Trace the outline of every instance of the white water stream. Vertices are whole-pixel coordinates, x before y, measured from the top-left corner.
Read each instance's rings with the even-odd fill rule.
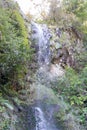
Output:
[[[44,115],[42,111],[39,107],[35,107],[35,111],[36,125],[36,130],[47,130],[46,122],[47,124],[47,122],[45,118],[44,119]]]
[[[36,78],[39,85],[41,86],[42,82],[41,83],[42,78],[44,80],[43,83],[44,85],[44,82],[48,82],[46,81],[48,77],[49,76],[45,77],[44,78],[44,74],[46,74],[48,70],[46,69],[49,68],[51,55],[50,50],[50,38],[51,36],[49,31],[46,25],[41,25],[41,26],[35,23],[33,23],[31,24],[32,32],[32,39],[33,41],[36,45],[38,49],[37,56],[38,54],[37,58],[38,56],[37,60],[38,58],[38,66],[39,66],[36,76],[38,78]],[[58,130],[54,124],[53,125],[47,117],[46,119],[46,114],[43,112],[42,107],[40,104],[39,105],[38,104],[36,108],[35,106],[35,113],[36,125],[36,129],[34,130]],[[37,91],[37,95],[39,98],[40,90],[40,89],[36,88],[38,89]],[[51,114],[50,112],[49,114]]]

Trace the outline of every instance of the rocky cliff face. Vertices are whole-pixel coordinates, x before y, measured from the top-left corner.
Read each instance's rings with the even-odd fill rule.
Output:
[[[79,32],[76,32],[75,28],[73,31],[72,27],[68,28],[69,29],[61,28],[57,26],[48,25],[50,38],[50,47],[51,59],[51,63],[55,65],[56,63],[56,65],[60,65],[63,68],[67,67],[66,66],[74,68],[78,67],[77,66],[77,55],[78,55],[84,52],[84,49],[82,43],[81,36]],[[35,49],[37,52],[38,50],[38,46],[32,42],[31,47]],[[41,26],[43,26],[42,24]]]
[[[78,34],[74,31],[73,30],[71,27],[68,29],[60,28],[53,26],[55,27],[50,26],[49,28],[52,34],[51,42],[50,46],[52,54],[52,63],[60,64],[64,69],[66,67],[64,66],[69,66],[75,68],[76,66],[76,55],[81,53],[84,52],[84,49],[83,49],[81,37],[77,35]]]

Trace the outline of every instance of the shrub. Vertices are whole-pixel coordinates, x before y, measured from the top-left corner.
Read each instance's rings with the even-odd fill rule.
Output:
[[[28,41],[28,32],[25,25],[24,21],[22,17],[18,11],[19,10],[15,11],[11,9],[5,8],[6,9],[0,8],[0,33],[1,31],[2,39],[0,41],[0,82],[2,85],[5,84],[9,83],[13,85],[15,87],[20,86],[20,83],[22,83],[22,81],[26,72],[27,66],[27,64],[30,60],[31,54]]]
[[[56,93],[57,94],[58,94],[64,98],[66,102],[70,104],[70,106],[78,113],[73,113],[77,115],[78,115],[79,119],[79,122],[85,124],[86,120],[87,104],[87,67],[84,67],[82,71],[78,74],[76,71],[71,68],[66,68],[66,73],[64,78],[59,81],[58,80],[58,84],[57,86],[53,88]]]

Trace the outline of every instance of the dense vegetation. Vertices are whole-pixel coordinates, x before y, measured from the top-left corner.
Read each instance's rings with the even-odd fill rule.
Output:
[[[56,94],[58,94],[63,97],[65,101],[69,104],[74,111],[73,113],[78,119],[80,123],[81,124],[85,126],[85,129],[87,129],[87,57],[86,59],[87,55],[87,1],[83,0],[63,0],[63,2],[61,6],[60,7],[56,6],[58,5],[58,1],[56,0],[55,1],[53,4],[51,0],[51,6],[49,15],[47,19],[48,19],[49,22],[49,17],[50,19],[51,24],[55,24],[60,27],[62,26],[64,28],[74,28],[76,33],[78,34],[77,37],[78,38],[79,38],[84,49],[84,51],[79,53],[75,52],[76,53],[75,55],[76,65],[74,69],[66,67],[66,73],[64,78],[58,82],[57,86],[53,88]],[[73,47],[75,48],[75,44]],[[81,47],[80,45],[79,48]],[[71,45],[72,47],[72,44]]]
[[[14,96],[17,98],[18,94],[17,91],[22,89],[25,85],[24,82],[25,76],[28,70],[28,65],[30,61],[32,52],[30,49],[30,45],[28,35],[28,31],[26,23],[26,21],[24,21],[23,17],[17,4],[14,2],[10,0],[5,0],[7,1],[0,0],[0,130],[5,130],[14,129],[9,127],[12,123],[14,126],[16,119],[14,122],[12,119],[13,114],[11,113],[14,108],[14,107],[19,108],[18,105],[20,103],[18,103],[11,98]],[[4,115],[6,112],[8,116],[9,115],[7,119],[6,114],[4,117]],[[9,109],[10,111],[7,110]],[[15,105],[12,105],[13,104]]]
[[[17,6],[13,3],[10,4],[12,4],[10,8],[9,1],[6,8],[5,8],[1,6],[0,9],[0,81],[1,85],[12,87],[14,89],[20,89],[20,88],[22,85],[24,76],[27,71],[27,66],[28,62],[30,59],[30,53],[28,37],[28,31],[25,25],[25,23],[21,15]]]

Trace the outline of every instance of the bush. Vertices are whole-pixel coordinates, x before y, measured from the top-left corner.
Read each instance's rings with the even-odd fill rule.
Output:
[[[59,81],[58,80],[58,84],[54,90],[56,93],[57,94],[58,94],[64,98],[66,102],[70,104],[70,106],[78,113],[73,113],[80,116],[78,116],[79,118],[79,122],[85,124],[86,120],[87,104],[87,67],[84,67],[82,71],[78,74],[76,71],[71,68],[66,68],[66,73],[64,78]]]
[[[27,65],[28,61],[30,61],[31,54],[28,41],[28,32],[25,25],[24,21],[22,17],[18,11],[19,10],[15,10],[15,11],[9,8],[0,8],[0,27],[1,37],[2,37],[0,41],[0,82],[2,85],[5,84],[9,83],[13,85],[15,87],[20,86],[20,83],[22,83],[22,81],[25,75],[27,69]]]

